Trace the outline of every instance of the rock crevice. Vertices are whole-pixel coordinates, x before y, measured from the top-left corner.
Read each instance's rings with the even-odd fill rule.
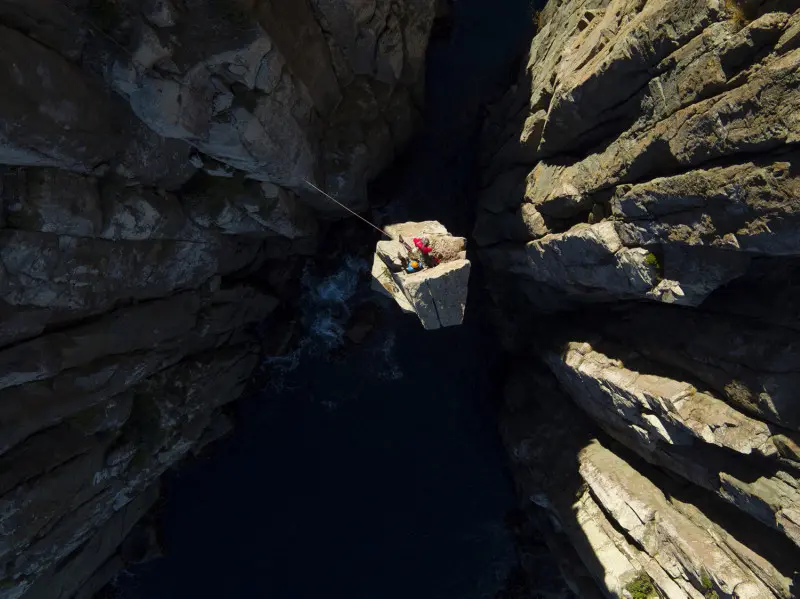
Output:
[[[0,463],[0,598],[88,599],[122,569],[154,553],[152,528],[139,522],[158,499],[158,479],[170,467],[231,429],[226,406],[243,393],[264,348],[285,348],[285,327],[278,315],[293,298],[292,284],[331,218],[343,216],[309,191],[304,181],[315,183],[355,208],[367,207],[366,185],[406,146],[418,122],[424,82],[424,58],[435,10],[435,0],[344,2],[264,0],[96,0],[81,2],[0,0],[0,80],[5,91],[0,102]]]
[[[606,597],[629,597],[637,584],[665,597],[795,597],[799,581],[800,458],[794,387],[797,340],[793,302],[800,249],[796,236],[798,109],[798,9],[794,3],[702,0],[567,0],[548,2],[519,80],[491,110],[484,132],[483,182],[475,233],[508,344],[551,374],[514,375],[502,428],[532,521],[555,520],[556,527],[541,526],[555,551],[574,546],[582,567],[562,567],[577,594],[585,592],[587,577]],[[770,539],[780,551],[765,550],[758,540]]]

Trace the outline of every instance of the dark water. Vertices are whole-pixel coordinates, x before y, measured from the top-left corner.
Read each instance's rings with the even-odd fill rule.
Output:
[[[313,336],[296,369],[272,376],[279,383],[239,403],[237,431],[167,482],[167,501],[161,518],[167,556],[120,578],[119,585],[127,599],[184,599],[268,597],[274,599],[329,597],[356,599],[465,599],[489,597],[500,587],[514,559],[513,546],[502,520],[514,501],[495,427],[493,403],[502,386],[503,360],[486,320],[479,268],[474,271],[464,326],[426,333],[414,318],[388,306],[376,336],[333,362],[325,356],[325,341],[338,339],[342,317],[369,294],[363,282],[356,285],[357,264],[324,281],[308,280],[307,307]],[[455,0],[456,23],[450,40],[433,43],[429,54],[426,129],[404,159],[371,192],[388,202],[393,218],[438,219],[457,234],[468,235],[474,199],[479,106],[508,85],[509,68],[530,39],[530,6],[523,0]]]

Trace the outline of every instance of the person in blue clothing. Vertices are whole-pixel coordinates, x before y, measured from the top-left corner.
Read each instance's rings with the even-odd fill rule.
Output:
[[[417,260],[412,258],[408,263],[405,270],[409,273],[413,273],[418,271],[422,269],[421,263]]]
[[[402,270],[408,273],[413,273],[422,270],[422,263],[418,257],[415,252],[409,252],[409,254],[407,257],[402,255],[403,254],[398,254],[398,258],[400,261],[402,268]]]

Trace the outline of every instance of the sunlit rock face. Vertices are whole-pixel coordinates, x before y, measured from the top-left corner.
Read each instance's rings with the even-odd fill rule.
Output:
[[[564,572],[581,596],[633,596],[634,589],[667,597],[795,597],[800,559],[800,413],[794,392],[798,370],[797,286],[800,161],[796,148],[800,126],[800,13],[795,2],[718,0],[572,0],[547,3],[520,79],[492,109],[484,130],[483,186],[474,233],[507,341],[526,357],[510,384],[503,430],[523,497],[554,550],[564,556]]]

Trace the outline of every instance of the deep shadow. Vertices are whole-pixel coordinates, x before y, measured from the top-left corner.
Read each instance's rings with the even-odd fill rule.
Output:
[[[424,347],[436,359],[422,360],[412,351],[398,351],[393,366],[404,375],[396,381],[379,370],[386,367],[376,355],[381,345],[364,346],[351,352],[343,362],[311,357],[285,380],[286,389],[277,397],[253,397],[240,403],[236,433],[168,482],[163,522],[167,557],[142,568],[126,586],[132,598],[248,596],[258,592],[270,597],[311,597],[323,594],[353,597],[482,597],[493,592],[511,560],[511,548],[501,520],[512,500],[502,472],[502,454],[492,430],[493,415],[486,399],[498,385],[498,364],[479,351],[480,341],[466,328],[446,330],[435,336],[420,330],[414,319],[401,317],[393,323],[398,348]]]
[[[360,345],[350,343],[346,352],[321,350],[303,358],[296,370],[281,374],[269,369],[257,379],[259,390],[237,404],[236,432],[167,479],[161,519],[166,558],[136,568],[131,578],[122,577],[119,585],[127,599],[194,599],[261,596],[290,599],[322,596],[373,599],[481,599],[495,594],[515,561],[512,539],[502,519],[514,502],[492,404],[502,384],[504,360],[486,315],[488,308],[480,268],[475,264],[470,283],[470,298],[463,326],[427,333],[414,318],[390,303],[373,324],[378,328]],[[508,84],[508,69],[531,40],[528,0],[492,4],[479,0],[459,0],[454,6],[452,30],[429,47],[425,128],[396,166],[371,187],[371,198],[390,212],[391,221],[437,219],[455,234],[467,235],[472,225],[480,108]],[[332,274],[347,258],[344,249],[327,243],[318,268]],[[351,255],[370,254],[376,240],[371,231],[363,230],[351,239]],[[367,275],[342,318],[345,323],[363,301],[374,302]]]
[[[726,0],[726,7],[734,12],[734,17],[738,16],[736,11],[741,11],[742,17],[748,21],[752,21],[769,12],[785,12],[790,13],[797,8],[795,0]]]
[[[504,394],[505,405],[500,417],[501,433],[508,452],[519,499],[520,511],[515,523],[515,532],[522,537],[533,528],[538,535],[544,538],[562,575],[572,582],[572,587],[582,599],[602,599],[593,577],[603,575],[603,567],[575,519],[573,504],[584,493],[585,485],[579,471],[579,454],[597,435],[597,428],[571,401],[559,386],[556,380],[534,355],[522,354],[513,365]],[[528,568],[522,544],[520,561],[525,577],[523,590],[539,589],[548,584],[540,568]]]
[[[459,0],[453,4],[453,26],[448,39],[430,44],[427,60],[427,94],[422,131],[396,163],[369,188],[372,201],[379,204],[389,203],[386,223],[406,220],[440,220],[454,235],[469,236],[474,218],[479,175],[478,156],[485,106],[499,99],[516,77],[521,56],[527,51],[534,29],[529,0],[507,0],[497,4],[471,0]]]

